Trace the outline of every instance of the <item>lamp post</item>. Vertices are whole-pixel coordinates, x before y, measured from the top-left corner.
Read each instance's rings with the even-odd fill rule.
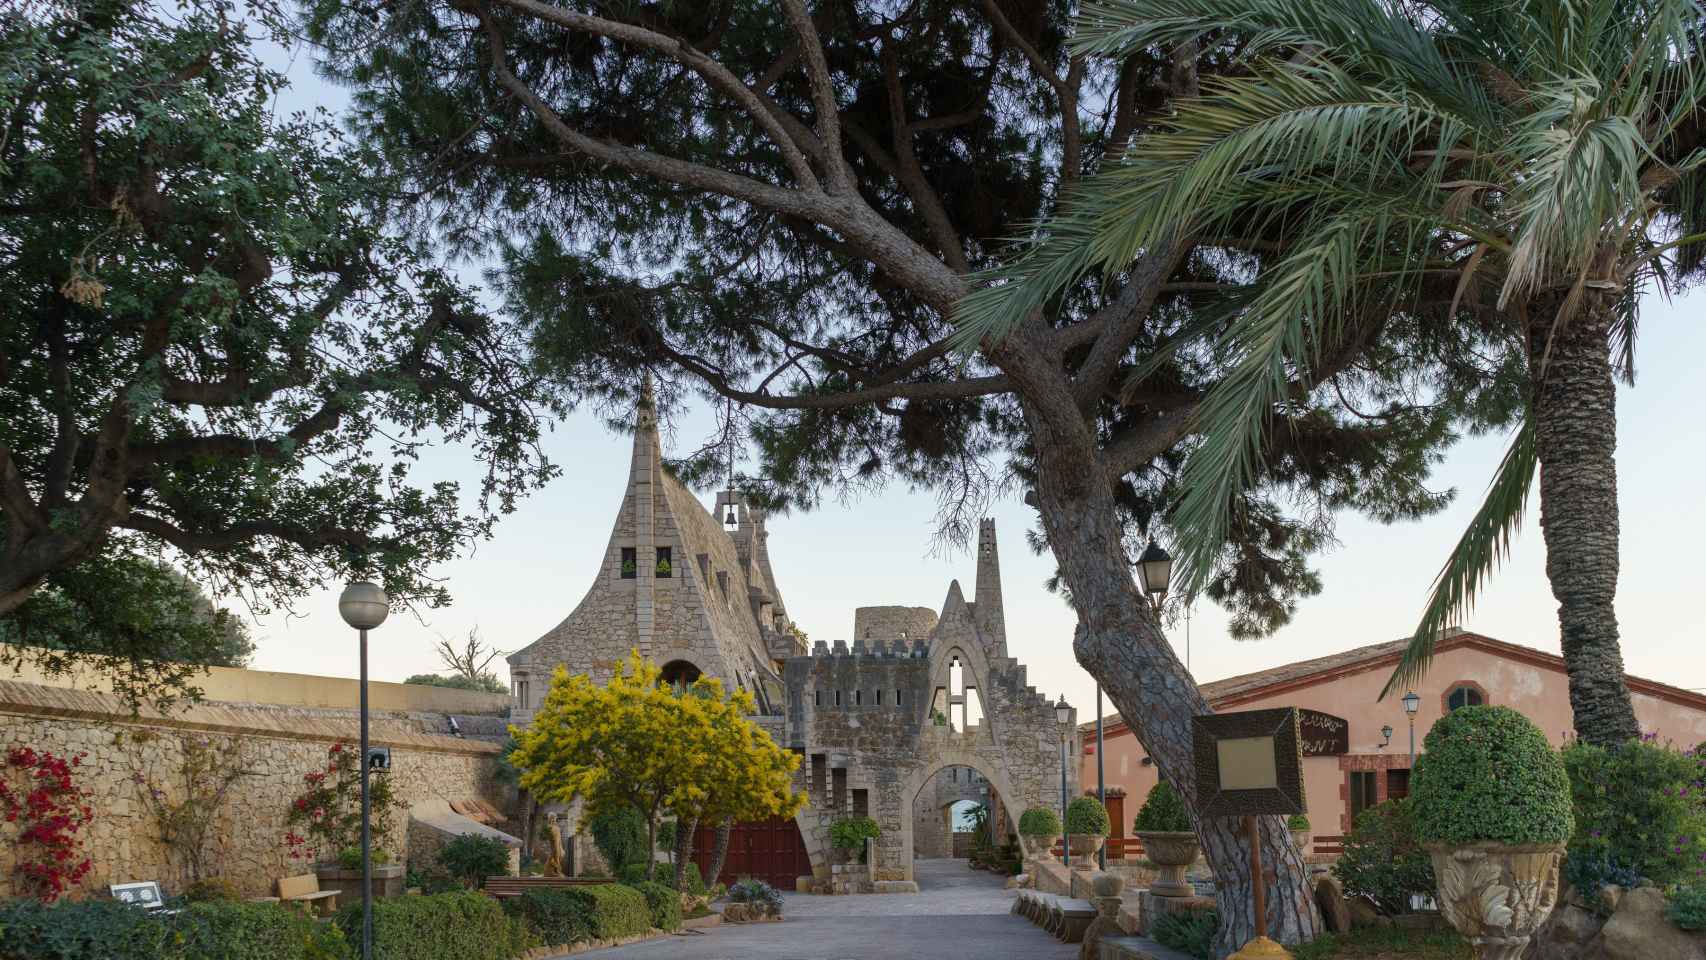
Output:
[[[1096,756],[1098,801],[1106,811],[1104,757],[1104,726],[1103,717],[1104,709],[1101,685],[1098,680],[1096,687]],[[1106,842],[1098,850],[1098,869],[1106,870]]]
[[[1070,833],[1067,823],[1068,789],[1067,782],[1067,762],[1068,726],[1071,716],[1071,707],[1061,694],[1055,706],[1055,713],[1057,721],[1061,728],[1061,748],[1060,752],[1061,768],[1061,800],[1062,810],[1061,815],[1063,831],[1063,863],[1070,865]]]
[[[369,780],[370,776],[367,647],[367,632],[383,623],[388,614],[388,595],[378,586],[364,580],[347,585],[339,600],[339,612],[346,623],[359,631],[360,685],[360,782],[363,927],[361,957],[365,960],[371,960],[372,948],[371,825]]]
[[[1420,698],[1413,690],[1406,693],[1401,702],[1409,720],[1410,760],[1410,766],[1413,771],[1415,760],[1415,718],[1419,710]]]

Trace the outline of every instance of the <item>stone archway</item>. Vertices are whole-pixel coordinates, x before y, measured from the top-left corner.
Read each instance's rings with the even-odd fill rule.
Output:
[[[969,750],[947,750],[914,768],[903,782],[900,792],[910,812],[918,797],[937,775],[951,767],[966,767],[976,771],[989,785],[992,806],[1000,809],[991,811],[992,816],[1000,816],[996,826],[998,837],[1016,831],[1016,815],[1025,800],[1014,788],[1001,764],[988,762],[977,753]],[[914,824],[910,814],[903,823],[900,847],[907,857],[906,875],[908,879],[915,879],[912,863],[914,846]]]

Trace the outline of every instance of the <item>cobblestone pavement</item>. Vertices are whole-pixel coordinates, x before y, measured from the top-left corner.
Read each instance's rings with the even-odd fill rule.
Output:
[[[820,896],[787,894],[783,922],[716,926],[699,935],[686,934],[575,955],[607,960],[900,960],[1066,960],[1077,957],[1078,945],[1061,944],[1027,921],[1009,914],[1015,892],[1002,889],[1003,877],[969,869],[964,860],[916,860],[914,872],[922,891],[916,895]]]

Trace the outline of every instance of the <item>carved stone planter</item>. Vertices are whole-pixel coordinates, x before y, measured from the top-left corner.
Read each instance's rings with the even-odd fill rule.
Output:
[[[1046,860],[1052,857],[1051,851],[1053,847],[1060,839],[1058,835],[1052,836],[1037,836],[1020,834],[1021,849],[1026,860]]]
[[[1473,945],[1480,960],[1518,960],[1537,929],[1554,909],[1559,893],[1559,864],[1563,844],[1512,845],[1484,843],[1462,846],[1435,844],[1424,845],[1433,860],[1440,908],[1445,918]]]
[[[320,891],[335,890],[339,892],[338,904],[359,903],[361,899],[363,873],[360,868],[346,869],[335,863],[316,864],[315,870]],[[372,891],[375,898],[404,895],[405,869],[403,864],[372,864]]]
[[[1160,868],[1160,876],[1148,887],[1151,894],[1164,897],[1188,897],[1196,895],[1194,890],[1185,880],[1183,871],[1197,860],[1199,849],[1198,840],[1193,831],[1178,832],[1140,832],[1136,834],[1142,843],[1146,857]]]
[[[1071,851],[1074,858],[1073,866],[1079,868],[1093,868],[1095,864],[1095,857],[1105,841],[1105,837],[1075,834],[1070,837]]]
[[[1301,855],[1307,856],[1309,852],[1310,829],[1302,829],[1300,830],[1290,830],[1289,832],[1293,843]]]

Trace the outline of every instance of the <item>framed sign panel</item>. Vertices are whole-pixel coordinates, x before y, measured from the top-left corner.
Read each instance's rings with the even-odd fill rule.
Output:
[[[1215,817],[1303,813],[1305,800],[1302,776],[1302,741],[1298,709],[1280,708],[1193,717],[1193,748],[1199,805],[1202,816]]]

